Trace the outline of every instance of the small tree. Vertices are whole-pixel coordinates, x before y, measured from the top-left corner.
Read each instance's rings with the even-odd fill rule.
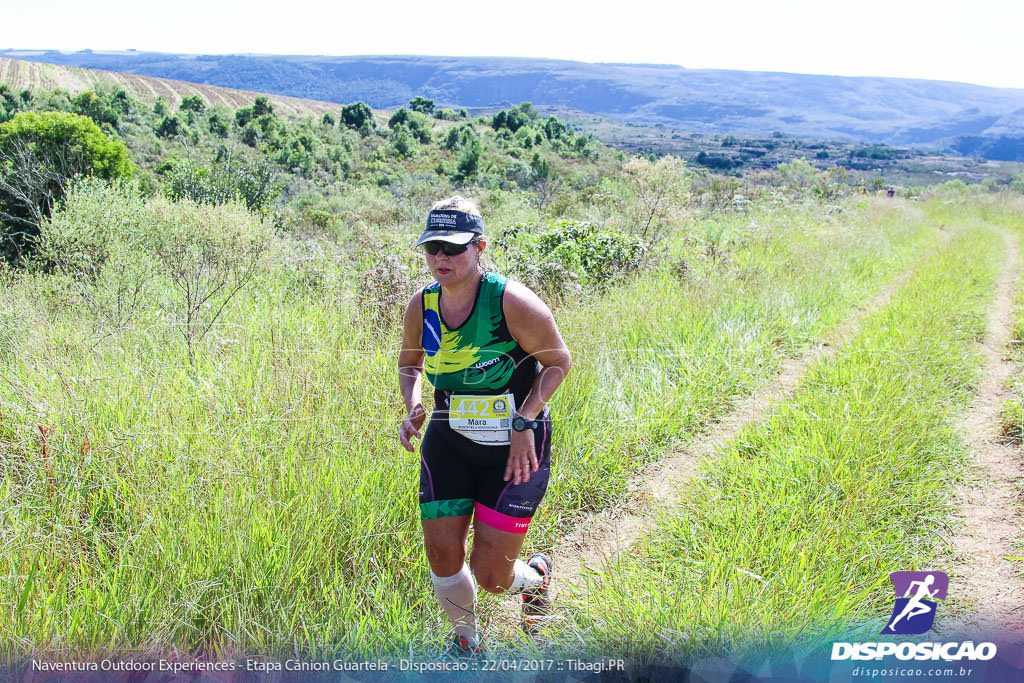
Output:
[[[227,304],[257,273],[266,255],[274,230],[270,220],[251,213],[240,204],[232,202],[221,206],[202,205],[187,201],[175,202],[157,196],[147,204],[147,212],[151,218],[149,240],[155,260],[173,284],[173,294],[164,304],[178,320],[186,347],[190,366],[195,370],[197,346],[219,318]]]
[[[1010,186],[1010,190],[1015,193],[1024,193],[1024,171],[1023,173],[1018,174],[1016,178],[1011,181]]]
[[[426,115],[430,115],[434,113],[435,106],[434,101],[420,96],[415,96],[409,103],[410,108],[414,111],[422,113]]]
[[[208,127],[210,132],[217,137],[222,138],[226,138],[229,133],[228,123],[225,122],[218,113],[215,112],[208,117]]]
[[[623,176],[638,197],[641,204],[638,222],[639,234],[645,240],[656,242],[662,235],[661,224],[671,206],[678,203],[689,190],[690,180],[683,159],[668,155],[653,163],[644,158],[636,157],[630,160],[623,169]]]
[[[167,195],[174,200],[190,200],[197,203],[222,204],[232,201],[242,202],[251,211],[261,213],[267,211],[271,203],[279,196],[283,183],[278,180],[271,164],[264,159],[250,163],[243,157],[228,156],[223,162],[216,163],[209,167],[189,162],[177,165],[168,174]]]
[[[235,111],[235,123],[238,128],[243,128],[251,121],[255,118],[254,107],[241,107]]]
[[[108,124],[115,127],[120,123],[118,113],[101,97],[94,92],[86,91],[72,99],[72,109],[75,113],[89,117],[98,124]]]
[[[155,132],[159,137],[168,138],[176,137],[178,135],[182,132],[182,126],[180,120],[175,116],[166,116],[157,127]]]
[[[803,158],[799,158],[792,161],[778,164],[777,168],[787,186],[798,188],[804,188],[814,182],[818,174],[817,169]]]
[[[205,102],[197,94],[192,96],[187,96],[183,98],[179,106],[180,110],[192,111],[198,114],[200,114],[204,112],[206,108]]]
[[[373,113],[371,108],[363,102],[360,101],[344,106],[341,111],[341,120],[344,125],[353,129],[362,129],[366,123],[373,124]]]
[[[258,117],[271,114],[273,113],[273,107],[269,100],[266,96],[260,95],[255,98],[253,108],[254,115]]]
[[[544,181],[550,178],[551,172],[548,162],[538,153],[534,153],[530,166],[531,170],[530,179],[530,183],[536,183]]]
[[[401,107],[395,111],[388,121],[388,127],[392,129],[401,124],[407,124],[410,120],[410,113],[408,109]]]
[[[108,138],[92,120],[84,116],[62,112],[21,112],[11,120],[0,125],[0,219],[2,223],[3,251],[8,259],[22,258],[37,234],[41,220],[50,213],[55,203],[63,197],[69,180],[78,175],[89,175],[106,179],[127,178],[134,174],[134,167],[128,156],[127,148],[122,141]]]
[[[421,113],[413,112],[403,107],[395,111],[388,121],[388,126],[394,131],[403,128],[413,137],[418,141],[425,144],[430,142],[431,138],[429,119]]]
[[[567,126],[561,120],[554,116],[550,116],[544,121],[543,128],[544,133],[548,140],[553,141],[559,139],[570,132]]]
[[[19,100],[10,89],[6,82],[0,85],[0,123],[10,120],[21,108],[21,104]]]
[[[470,137],[467,141],[458,161],[456,172],[452,178],[457,181],[462,181],[472,177],[477,173],[479,166],[479,162],[482,150],[482,146],[478,137]]]
[[[41,223],[38,255],[42,261],[67,276],[76,289],[79,297],[93,312],[104,327],[114,331],[123,327],[137,312],[145,297],[150,283],[158,273],[148,249],[145,208],[142,196],[134,185],[123,181],[110,181],[85,177],[72,182],[65,197],[50,216]]]
[[[514,133],[522,127],[530,123],[530,117],[522,110],[518,108],[500,111],[494,115],[491,122],[491,126],[496,130],[503,128],[507,128],[510,132]],[[525,106],[530,103],[524,103]]]

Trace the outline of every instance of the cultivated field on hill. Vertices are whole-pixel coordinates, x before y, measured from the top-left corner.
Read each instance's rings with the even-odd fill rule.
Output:
[[[117,72],[27,61],[0,57],[0,83],[6,83],[13,89],[47,90],[60,89],[76,94],[85,91],[93,91],[106,84],[122,88],[138,100],[151,106],[159,97],[175,106],[185,97],[198,96],[211,105],[221,105],[236,108],[249,104],[259,93],[177,80]],[[337,108],[335,103],[270,94],[269,99],[282,113],[298,115],[319,115]]]

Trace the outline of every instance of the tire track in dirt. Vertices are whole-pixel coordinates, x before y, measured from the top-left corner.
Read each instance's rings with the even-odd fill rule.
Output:
[[[753,394],[739,402],[725,417],[707,432],[695,435],[690,445],[655,464],[638,474],[622,502],[603,511],[587,516],[552,551],[554,566],[552,585],[556,594],[565,591],[571,594],[584,590],[581,581],[584,569],[599,569],[620,552],[628,548],[654,527],[654,514],[659,508],[670,507],[676,502],[676,491],[697,472],[701,460],[711,455],[739,434],[743,428],[766,417],[775,403],[788,399],[795,392],[800,379],[811,366],[831,358],[852,338],[865,318],[887,305],[896,292],[911,278],[917,266],[947,244],[951,235],[940,227],[939,238],[912,266],[895,277],[885,288],[866,303],[862,304],[844,321],[798,357],[785,361],[781,371]]]
[[[1003,231],[1005,260],[991,309],[984,340],[979,346],[984,362],[977,395],[958,425],[969,451],[966,477],[956,498],[962,503],[954,518],[961,525],[951,544],[953,554],[949,568],[953,583],[965,597],[970,611],[956,622],[964,626],[1004,626],[1024,633],[1024,587],[1013,563],[1005,558],[1016,555],[1011,545],[1021,536],[1021,524],[1019,487],[1024,459],[1019,448],[1000,435],[1000,412],[1003,401],[1014,397],[1006,387],[1016,367],[1006,356],[1005,346],[1010,337],[1013,322],[1014,294],[1019,286],[1020,259],[1015,237]]]

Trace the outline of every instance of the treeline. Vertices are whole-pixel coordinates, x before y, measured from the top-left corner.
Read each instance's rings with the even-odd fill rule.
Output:
[[[583,175],[595,183],[601,174],[595,165],[603,159],[606,173],[618,160],[608,150],[555,117],[541,117],[528,102],[492,116],[471,118],[465,110],[438,109],[430,99],[418,96],[385,118],[362,102],[354,102],[318,117],[280,117],[267,96],[257,96],[251,105],[235,108],[210,104],[196,94],[173,104],[159,97],[152,105],[141,102],[114,85],[73,95],[63,90],[16,92],[0,84],[0,145],[0,219],[3,223],[4,251],[8,259],[19,257],[37,232],[38,222],[62,195],[67,180],[76,175],[93,175],[108,179],[133,177],[145,194],[166,193],[169,197],[217,204],[235,198],[256,212],[290,208],[325,223],[343,210],[336,197],[361,187],[371,194],[383,190],[400,199],[441,194],[465,185],[496,190],[544,191],[547,185]],[[99,149],[116,150],[128,163],[116,173],[95,167],[95,154]]]

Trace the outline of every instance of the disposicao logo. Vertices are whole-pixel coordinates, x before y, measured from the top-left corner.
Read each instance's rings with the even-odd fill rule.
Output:
[[[949,583],[948,574],[937,571],[927,572],[900,571],[889,573],[896,596],[892,614],[881,634],[886,635],[917,635],[927,633],[934,624],[938,600],[946,600]],[[962,641],[958,642],[868,642],[864,643],[834,642],[831,655],[832,660],[878,660],[894,655],[898,660],[938,661],[987,661],[996,656],[996,644],[989,642]]]
[[[885,634],[917,635],[925,633],[931,629],[934,623],[937,605],[936,600],[946,600],[949,581],[947,573],[937,571],[931,572],[898,571],[890,573],[896,597],[892,615],[887,625],[880,633]]]

